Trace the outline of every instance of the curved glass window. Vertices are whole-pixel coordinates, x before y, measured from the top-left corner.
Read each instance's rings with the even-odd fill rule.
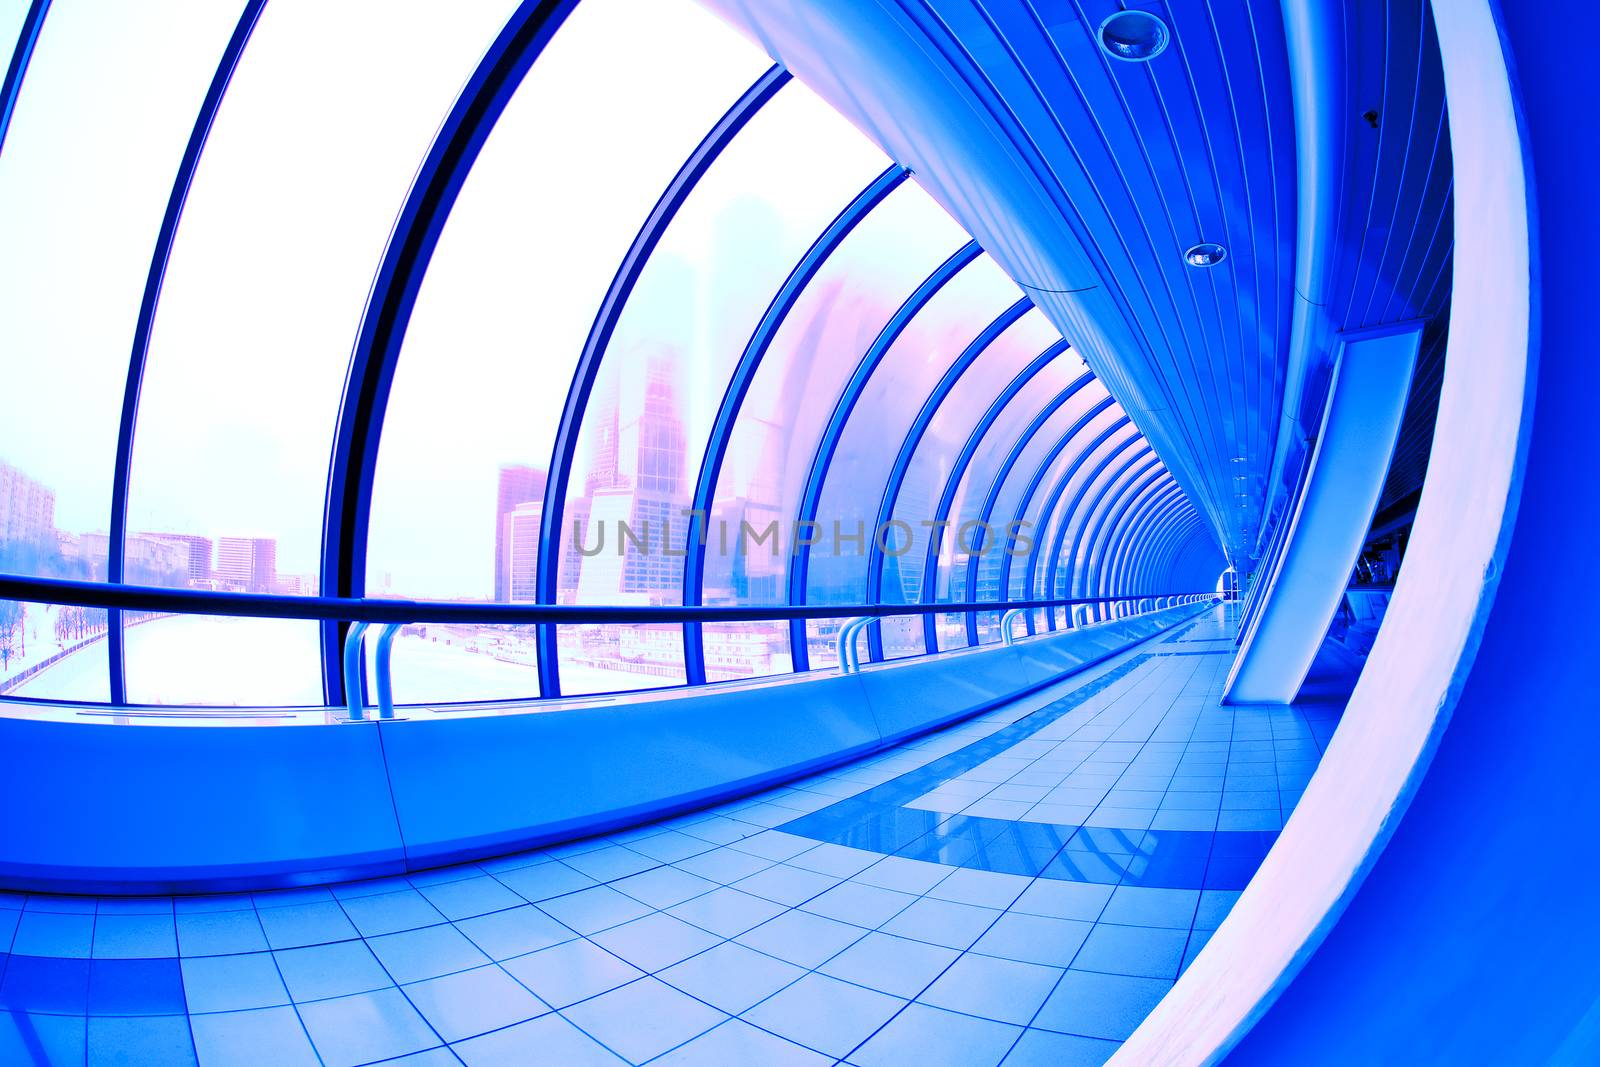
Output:
[[[564,23],[529,72],[484,144],[447,221],[420,290],[396,368],[375,473],[369,529],[366,585],[369,595],[465,600],[534,601],[546,474],[568,386],[607,287],[654,203],[696,145],[771,61],[689,0],[585,0]],[[408,627],[397,640],[393,657],[396,698],[405,702],[530,696],[538,690],[532,627]]]
[[[706,604],[779,604],[787,602],[788,548],[770,549],[756,539],[774,524],[780,535],[791,528],[820,437],[838,396],[875,337],[916,286],[968,238],[912,180],[888,195],[840,244],[821,267],[780,326],[750,386],[731,435],[709,515],[702,597]],[[781,623],[705,624],[707,677],[716,681],[792,670],[788,625]],[[836,621],[810,623],[812,665],[835,662]]]
[[[807,248],[844,206],[888,164],[879,151],[811,92],[792,81],[756,115],[716,162],[673,221],[641,277],[607,350],[582,424],[563,521],[563,538],[582,536],[584,551],[558,594],[568,602],[600,604],[680,604],[687,515],[709,433],[733,368],[769,302]],[[562,684],[568,694],[683,682],[682,645],[672,626],[627,628],[593,626],[562,628],[562,659],[584,669],[586,677]],[[733,655],[719,634],[712,638],[718,658]]]
[[[959,453],[966,446],[979,421],[1001,392],[1047,349],[1059,340],[1059,334],[1038,309],[1030,310],[994,339],[963,375],[930,422],[912,457],[893,507],[893,520],[916,533],[904,554],[885,558],[880,598],[887,602],[921,603],[931,522],[939,520],[938,505]],[[916,617],[904,617],[883,625],[884,656],[888,657],[920,654],[924,649],[922,620]],[[1006,550],[1005,523],[997,525],[998,542],[984,541],[976,527],[963,532],[959,524],[945,531],[944,540],[980,541],[987,557]],[[1070,363],[1082,367],[1075,358],[1063,352],[1032,377],[1022,391],[1046,390]],[[1004,423],[1002,414],[985,432],[1004,436],[1013,429]]]
[[[265,7],[221,104],[185,206],[153,330],[138,414],[129,499],[129,530],[212,540],[214,555],[208,585],[223,589],[294,594],[316,594],[325,488],[334,423],[351,350],[374,273],[414,173],[455,95],[513,6],[508,0],[477,0],[448,7],[365,1],[331,6],[307,0],[276,0]],[[314,641],[316,624],[243,623],[218,652],[233,668],[217,693],[204,692],[197,679],[171,680],[193,698],[229,702],[284,692],[278,660],[299,662],[291,629]],[[128,643],[128,691],[131,701],[166,702],[165,675],[134,663],[138,655],[165,656],[152,630],[140,644]],[[311,670],[292,691],[319,703],[320,670]],[[187,570],[172,585],[195,582]]]
[[[0,698],[52,699],[85,702],[105,702],[110,698],[105,641],[109,614],[103,609],[0,600]]]
[[[155,241],[191,126],[239,11],[237,5],[153,0],[136,4],[56,4],[43,24],[0,156],[0,316],[7,333],[0,355],[0,386],[8,400],[0,422],[0,572],[105,579],[112,479],[131,342]],[[161,556],[127,574],[130,581],[184,580]],[[9,19],[1,48],[8,62],[21,18]]]
[[[1061,477],[1052,472],[1043,535],[1035,546],[1035,558],[1029,561],[1037,596],[1041,598],[1065,597],[1066,579],[1071,570],[1057,554],[1070,550],[1072,524],[1081,518],[1082,507],[1089,496],[1088,484],[1103,460],[1110,455],[1126,456],[1140,434],[1130,423],[1114,430],[1104,441],[1096,444],[1102,435],[1123,417],[1120,410],[1113,409],[1099,415],[1083,430],[1083,440],[1073,451],[1089,450],[1082,461],[1064,464]],[[1066,608],[1057,609],[1057,626],[1065,626],[1071,615]],[[1071,473],[1064,483],[1060,479],[1069,469]]]

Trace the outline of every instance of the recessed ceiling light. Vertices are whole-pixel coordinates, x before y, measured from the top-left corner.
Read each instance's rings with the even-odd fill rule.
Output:
[[[1227,253],[1225,248],[1219,244],[1208,242],[1202,242],[1191,247],[1184,254],[1184,258],[1189,265],[1196,267],[1211,267],[1223,261],[1226,257]]]
[[[1102,49],[1114,58],[1131,62],[1146,62],[1158,56],[1167,46],[1170,36],[1166,24],[1154,14],[1138,10],[1124,10],[1113,14],[1100,23],[1099,38]]]

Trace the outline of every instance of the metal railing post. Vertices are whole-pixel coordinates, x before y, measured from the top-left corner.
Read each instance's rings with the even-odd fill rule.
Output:
[[[378,638],[375,655],[375,663],[378,715],[380,719],[392,720],[396,718],[393,700],[391,665],[393,640],[400,630],[402,624],[390,623],[385,625]]]
[[[346,703],[349,714],[348,721],[356,722],[365,721],[365,709],[362,697],[361,679],[363,640],[369,624],[359,621],[352,624],[346,635],[343,651],[343,669]]]
[[[1009,646],[1015,644],[1015,637],[1012,630],[1012,624],[1014,620],[1026,614],[1027,609],[1013,608],[1003,614],[1000,625],[1002,640],[1003,644]]]

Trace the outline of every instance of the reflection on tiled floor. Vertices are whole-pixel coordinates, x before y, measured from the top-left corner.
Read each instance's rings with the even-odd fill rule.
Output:
[[[1220,923],[1298,798],[1337,716],[1331,709],[1222,709],[1217,702],[1231,622],[1218,613],[1031,698],[868,760],[736,803],[600,839],[407,877],[246,896],[103,899],[0,895],[0,1063],[125,1064],[669,1064],[1100,1064],[1133,1029]]]

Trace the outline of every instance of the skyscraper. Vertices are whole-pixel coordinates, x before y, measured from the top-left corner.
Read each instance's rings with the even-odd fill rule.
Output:
[[[537,600],[538,562],[543,510],[542,500],[519,503],[504,517],[502,535],[504,558],[500,566],[507,580],[507,595],[504,599],[515,602],[532,602]]]
[[[494,599],[501,602],[513,599],[511,592],[511,580],[507,566],[506,530],[508,517],[521,505],[536,501],[542,503],[547,479],[545,471],[534,466],[509,464],[499,467],[495,527],[494,575]]]
[[[274,592],[277,583],[276,558],[277,541],[273,538],[245,537],[222,537],[216,543],[215,577],[245,592]]]

